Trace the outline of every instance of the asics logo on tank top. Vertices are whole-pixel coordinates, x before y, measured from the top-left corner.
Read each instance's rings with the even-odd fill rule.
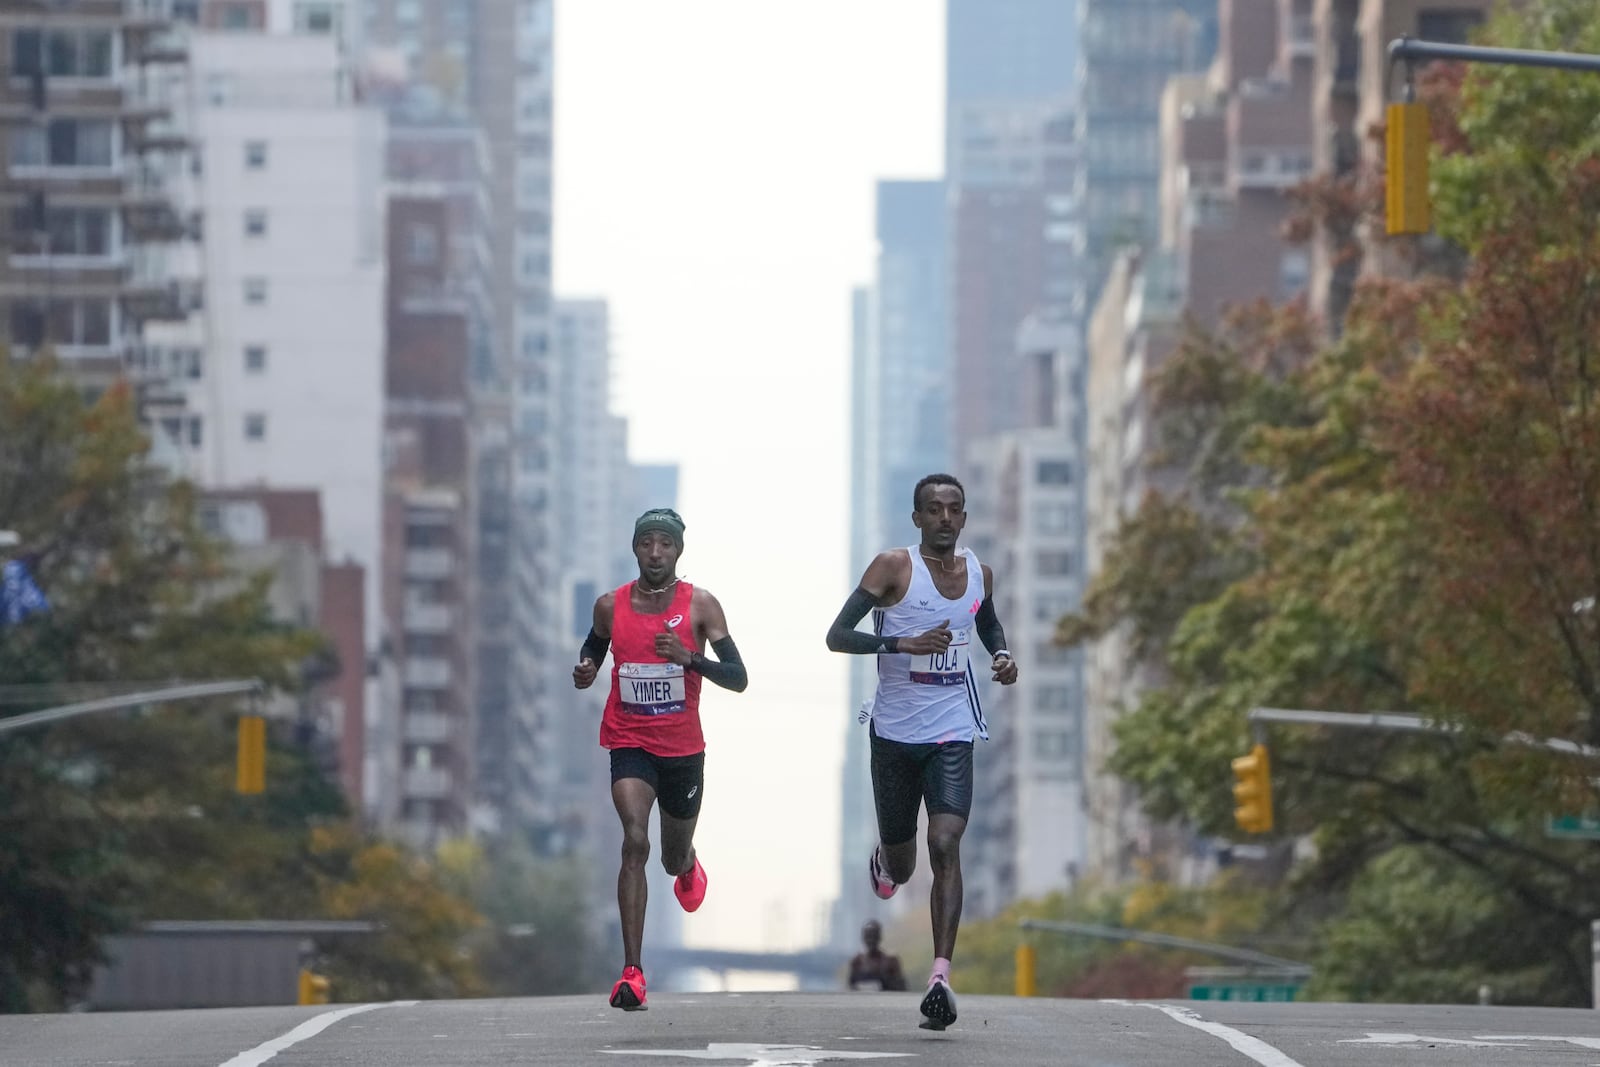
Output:
[[[683,616],[680,613],[667,620],[667,625],[674,628],[680,625],[683,621]]]

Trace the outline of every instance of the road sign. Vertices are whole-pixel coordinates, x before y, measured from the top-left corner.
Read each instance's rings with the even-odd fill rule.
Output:
[[[1553,838],[1586,839],[1600,839],[1600,814],[1552,816],[1546,819],[1546,836]]]
[[[1193,1000],[1270,1002],[1286,1002],[1296,1000],[1300,986],[1293,984],[1264,984],[1256,985],[1213,984],[1189,986],[1188,997]]]

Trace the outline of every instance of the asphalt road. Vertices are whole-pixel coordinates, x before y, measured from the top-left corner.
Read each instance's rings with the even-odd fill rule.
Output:
[[[915,1067],[1082,1065],[1086,1067],[1250,1067],[1406,1067],[1518,1065],[1600,1065],[1600,1012],[1492,1007],[1419,1007],[1317,1004],[1161,1003],[962,997],[958,1024],[941,1034],[917,1029],[917,998],[909,994],[716,994],[652,995],[648,1012],[622,1013],[609,1008],[602,997],[430,1002],[375,1005],[0,1017],[0,1065],[7,1067],[262,1067],[464,1067],[468,1065],[605,1065],[609,1067],[667,1067],[695,1062],[763,1067],[878,1061]]]

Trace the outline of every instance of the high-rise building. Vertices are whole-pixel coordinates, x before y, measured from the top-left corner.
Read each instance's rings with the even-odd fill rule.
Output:
[[[1380,163],[1383,145],[1368,134],[1383,121],[1384,106],[1392,100],[1387,45],[1403,35],[1443,43],[1465,43],[1495,5],[1492,0],[1312,0],[1308,20],[1296,24],[1314,42],[1307,46],[1315,51],[1312,92],[1314,166],[1317,174],[1353,180],[1362,166]],[[1335,334],[1339,330],[1358,277],[1364,272],[1382,272],[1395,266],[1372,252],[1352,224],[1335,231],[1319,229],[1311,245],[1311,304]]]
[[[1079,139],[1086,155],[1078,177],[1078,196],[1085,223],[1090,302],[1096,298],[1115,250],[1126,244],[1150,245],[1158,230],[1160,164],[1158,126],[1161,95],[1171,74],[1203,70],[1210,62],[1215,48],[1217,0],[1080,0],[1082,56],[1077,120]]]
[[[9,3],[0,8],[0,59],[9,73],[0,89],[0,237],[7,253],[0,263],[0,335],[16,357],[49,347],[89,386],[109,384],[131,369],[134,382],[151,387],[149,401],[176,419],[177,399],[166,389],[167,365],[148,375],[141,337],[149,323],[183,321],[203,303],[200,277],[176,269],[178,254],[198,237],[197,219],[178,200],[178,186],[191,171],[193,136],[181,130],[175,117],[190,84],[188,29],[174,20],[174,8],[111,0],[84,0],[71,6]],[[191,349],[172,358],[187,370],[200,355]]]
[[[945,337],[946,206],[942,181],[886,181],[878,183],[876,205],[877,254],[874,285],[853,294],[854,341],[851,431],[852,489],[851,574],[861,574],[877,552],[913,541],[911,491],[918,478],[949,466],[947,349]],[[862,891],[866,858],[876,841],[876,826],[866,759],[867,737],[852,715],[847,726],[841,826],[841,891],[832,921],[831,939],[842,948],[855,945],[861,923],[881,911]],[[870,699],[877,681],[872,657],[850,657],[850,705],[857,709]]]
[[[560,620],[552,644],[567,671],[592,624],[595,599],[637,577],[637,564],[630,547],[634,520],[646,509],[677,506],[677,466],[638,467],[628,460],[628,421],[611,412],[612,350],[609,306],[603,299],[561,299],[553,304],[552,363],[556,443],[563,461],[552,477],[557,550],[552,564],[561,593],[555,617]],[[548,813],[536,842],[544,853],[580,858],[592,877],[593,928],[602,944],[621,944],[614,888],[623,835],[611,799],[608,757],[598,744],[600,713],[611,685],[609,661],[594,686],[580,693],[568,683],[555,689],[547,703],[541,780],[547,782],[543,802]],[[650,912],[651,944],[662,946],[682,943],[682,912],[671,906]],[[670,900],[672,878],[653,863],[647,875],[652,900]]]
[[[478,616],[476,666],[477,759],[475,824],[492,832],[528,832],[545,839],[551,812],[542,806],[538,766],[549,766],[549,738],[542,733],[539,709],[559,687],[558,664],[547,625],[561,598],[553,562],[553,427],[550,316],[553,0],[511,0],[473,5],[447,0],[369,0],[363,25],[368,90],[379,93],[392,114],[468,121],[481,131],[488,149],[487,206],[494,223],[487,235],[488,275],[493,317],[492,341],[474,367]]]
[[[389,819],[412,841],[427,845],[472,827],[478,774],[478,625],[483,617],[480,548],[482,506],[478,473],[484,452],[494,452],[493,419],[483,416],[476,386],[480,369],[493,361],[493,308],[489,283],[487,182],[488,152],[480,131],[461,121],[441,118],[433,122],[399,120],[392,130],[389,155],[389,255],[386,437],[388,557],[385,594],[390,655],[396,661],[400,691],[399,775]]]
[[[355,100],[348,59],[333,35],[262,29],[255,32],[196,31],[192,38],[192,78],[181,121],[196,139],[198,164],[189,183],[191,208],[206,222],[192,269],[208,284],[205,305],[183,323],[160,324],[146,331],[146,360],[177,351],[202,352],[199,369],[179,380],[184,410],[177,426],[158,418],[156,438],[169,448],[170,464],[207,487],[267,486],[318,490],[330,559],[355,561],[366,573],[364,622],[367,655],[375,655],[382,637],[382,428],[384,360],[382,166],[386,126],[382,115]],[[386,779],[380,763],[393,723],[379,683],[369,679],[364,700],[366,759],[360,803],[370,811]],[[203,25],[216,14],[208,5],[200,10]]]
[[[967,483],[969,520],[964,540],[994,571],[1009,644],[1023,665],[1023,682],[1003,690],[980,679],[992,739],[975,753],[976,802],[967,840],[980,874],[968,880],[968,907],[977,915],[993,914],[1023,894],[1041,894],[1070,884],[1081,859],[1081,685],[1077,654],[1054,649],[1048,639],[1055,617],[1076,607],[1083,588],[1082,525],[1083,407],[1082,324],[1086,311],[1086,223],[1079,183],[1086,147],[1079,136],[1080,0],[1040,3],[950,4],[946,179],[949,191],[950,441],[955,471]]]

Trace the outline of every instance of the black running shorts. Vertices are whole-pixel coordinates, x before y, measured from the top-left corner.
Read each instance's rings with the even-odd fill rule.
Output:
[[[643,780],[655,790],[662,812],[681,821],[695,818],[700,810],[704,781],[704,752],[682,757],[661,757],[637,747],[610,749],[611,777],[613,784],[622,779],[631,778]]]
[[[966,820],[970,813],[973,791],[973,743],[969,741],[916,744],[881,739],[873,728],[870,733],[870,766],[880,839],[885,846],[902,844],[916,837],[919,806],[925,803],[928,814],[954,814]]]

